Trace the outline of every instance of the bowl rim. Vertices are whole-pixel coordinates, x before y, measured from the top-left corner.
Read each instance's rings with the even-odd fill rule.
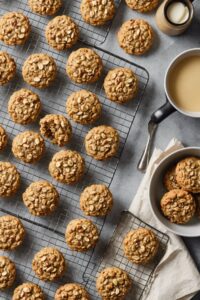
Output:
[[[157,166],[153,172],[150,178],[150,180],[148,192],[149,197],[148,198],[149,203],[151,211],[156,220],[170,232],[171,232],[179,236],[188,237],[198,237],[200,236],[200,232],[199,234],[197,234],[181,233],[177,232],[177,231],[170,228],[159,219],[156,214],[153,208],[151,197],[151,191],[153,179],[156,173],[166,160],[170,158],[170,156],[173,156],[177,154],[178,153],[183,153],[192,150],[198,150],[199,152],[199,157],[200,155],[200,147],[196,146],[192,147],[191,146],[189,147],[185,147],[174,151],[169,154],[162,159]]]

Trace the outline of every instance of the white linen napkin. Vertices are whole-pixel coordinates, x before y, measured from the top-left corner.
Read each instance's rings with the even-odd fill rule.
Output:
[[[160,149],[155,149],[151,159],[146,173],[140,185],[129,210],[131,212],[152,226],[163,232],[168,234],[170,238],[165,255],[157,267],[154,274],[151,287],[143,296],[142,300],[188,300],[192,298],[200,288],[200,275],[190,255],[181,238],[167,231],[165,227],[154,218],[149,206],[148,195],[149,183],[152,172],[163,158],[170,153],[183,147],[183,146],[177,139],[172,139],[165,151],[161,151]]]

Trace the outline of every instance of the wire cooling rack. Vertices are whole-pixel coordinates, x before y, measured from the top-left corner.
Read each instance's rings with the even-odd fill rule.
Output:
[[[65,14],[71,16],[76,22],[80,29],[80,40],[88,43],[91,45],[99,45],[105,42],[111,27],[113,21],[109,21],[106,25],[102,26],[94,26],[90,25],[83,21],[80,11],[81,0],[63,0],[63,4],[62,7],[58,13],[58,15],[63,15]],[[28,5],[28,0],[23,0],[9,1],[9,9],[8,7],[7,0],[0,0],[0,4],[1,6],[0,10],[1,14],[8,10],[10,11],[15,10],[20,10],[24,12],[29,18],[34,30],[38,31],[38,24],[40,24],[40,34],[44,30],[50,18],[38,15],[32,13]],[[121,1],[122,0],[115,0],[116,9],[116,13]]]
[[[94,300],[100,299],[96,291],[96,280],[97,276],[105,267],[112,266],[118,267],[126,271],[131,277],[133,281],[133,290],[131,294],[130,298],[125,298],[132,300],[140,300],[145,290],[149,288],[154,270],[163,256],[166,250],[169,237],[165,234],[152,227],[141,220],[129,212],[122,212],[121,218],[108,246],[106,248],[105,254],[99,263],[90,262],[84,274],[84,278],[86,282],[86,286],[90,292]],[[126,234],[130,231],[141,227],[151,229],[155,234],[159,241],[159,248],[158,253],[153,261],[147,265],[144,266],[131,263],[124,255],[123,248],[123,240]]]

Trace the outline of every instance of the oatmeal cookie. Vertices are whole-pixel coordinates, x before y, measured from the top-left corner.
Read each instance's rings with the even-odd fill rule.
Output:
[[[189,192],[179,189],[175,189],[165,193],[161,200],[160,205],[161,205],[161,209],[164,215],[168,218],[170,222],[180,224],[184,224],[190,221],[193,216],[194,216],[196,209],[196,205],[195,201],[193,197]]]
[[[46,181],[38,181],[30,184],[29,186],[23,194],[23,201],[25,205],[28,209],[30,213],[36,216],[45,216],[50,214],[55,211],[58,205],[59,201],[59,195],[56,189],[53,185]]]
[[[150,262],[155,256],[157,253],[159,245],[159,242],[155,235],[151,230],[144,228],[138,228],[138,229],[130,231],[125,237],[123,243],[123,247],[125,256],[132,262],[136,264],[146,264]]]
[[[168,191],[175,189],[179,189],[180,187],[177,182],[176,177],[176,166],[172,166],[166,173],[164,176],[163,182],[165,187]]]
[[[2,290],[8,288],[12,286],[15,280],[16,276],[16,269],[15,265],[9,258],[4,256],[0,256],[0,290]]]
[[[16,64],[13,58],[6,52],[0,51],[0,86],[1,86],[7,83],[11,80],[12,80],[16,73]]]
[[[68,283],[70,284],[66,284],[57,289],[55,296],[55,300],[90,300],[89,294],[88,293],[84,287],[79,284],[75,283]]]
[[[82,17],[86,23],[87,23],[94,26],[99,26],[104,25],[107,21],[112,20],[115,14],[115,4],[114,0],[93,0],[95,1],[87,0],[82,0],[81,5],[81,13]]]
[[[87,251],[95,246],[99,238],[99,232],[96,226],[92,221],[84,219],[76,219],[71,221],[68,225],[66,229],[65,238],[66,238],[66,242],[70,249],[76,251],[83,252]]]
[[[124,299],[129,292],[131,288],[132,283],[131,279],[127,273],[123,270],[119,268],[115,267],[110,267],[103,269],[99,275],[98,276],[96,282],[96,287],[99,294],[104,300],[120,300]]]
[[[136,55],[141,55],[147,52],[151,47],[153,43],[153,30],[151,26],[146,21],[139,19],[133,20],[135,19],[131,19],[131,20],[126,21],[121,27],[118,33],[118,41],[120,46],[126,53]]]
[[[59,181],[63,183],[70,184],[74,184],[78,182],[80,180],[84,173],[85,169],[85,162],[81,155],[78,152],[69,150],[63,150],[61,151],[56,153],[53,157],[49,165],[49,171],[52,177]]]
[[[101,125],[102,126],[95,127],[88,132],[85,138],[85,146],[87,154],[91,156],[97,160],[104,160],[108,158],[112,157],[117,153],[119,146],[119,135],[117,131],[113,128],[109,126]]]
[[[31,91],[27,89],[21,89],[19,90],[14,92],[11,96],[8,103],[8,111],[12,120],[16,123],[25,125],[34,122],[37,118],[41,110],[41,102],[39,96]]]
[[[104,81],[104,89],[107,97],[111,100],[118,103],[122,104],[133,99],[135,96],[137,92],[138,88],[138,80],[136,76],[132,70],[127,68],[115,68],[108,73]]]
[[[40,133],[54,144],[56,144],[61,147],[67,144],[71,138],[72,134],[72,127],[70,123],[63,115],[49,114],[40,120]]]
[[[12,250],[20,246],[22,243],[24,239],[25,234],[25,230],[23,225],[19,219],[13,216],[9,215],[5,215],[0,217],[0,249],[3,250]]]
[[[95,94],[89,91],[85,90],[81,90],[71,94],[67,100],[66,105],[66,110],[69,116],[77,123],[79,123],[83,125],[90,124],[94,123],[100,116],[101,115],[102,107],[98,98]]]
[[[15,166],[9,162],[6,162],[0,161],[0,196],[3,197],[8,197],[13,195],[14,194],[15,194],[19,187],[20,183],[20,174]]]
[[[62,0],[29,0],[29,2],[28,2],[31,9],[34,13],[42,15],[48,15],[50,16],[56,14],[61,7],[62,5]]]
[[[138,10],[136,11],[144,13],[147,12],[154,10],[158,5],[159,3],[159,0],[125,0],[126,4],[133,10]]]
[[[80,201],[80,206],[84,213],[89,216],[104,216],[108,214],[112,208],[113,204],[113,199],[112,194],[108,188],[105,185],[101,184],[93,184],[93,185],[86,187],[82,193],[81,192]]]
[[[60,51],[63,50],[70,48],[76,43],[79,37],[79,30],[78,26],[71,17],[64,15],[56,17],[48,23],[45,33],[46,39],[49,45],[55,49]]]
[[[44,300],[45,298],[44,294],[40,287],[37,285],[30,282],[26,282],[18,286],[14,291],[13,295],[12,300]]]
[[[66,268],[65,261],[63,254],[58,250],[56,248],[46,247],[47,248],[43,248],[38,252],[37,252],[33,259],[32,264],[33,271],[34,271],[38,278],[39,278],[44,281],[53,281],[61,277],[64,273]]]
[[[8,140],[8,138],[5,130],[0,124],[0,151],[4,150],[7,144]]]
[[[23,13],[19,12],[9,12],[5,14],[0,18],[0,40],[6,44],[7,45],[22,45],[25,43],[29,36],[31,29],[30,23],[29,20]]]
[[[23,65],[22,72],[23,77],[25,82],[37,88],[45,88],[51,85],[54,80],[56,76],[57,70],[56,64],[53,58],[54,57],[52,57],[46,54],[41,53],[37,54],[33,54],[29,56],[26,60]]]
[[[80,84],[87,83],[92,83],[97,81],[100,77],[102,72],[103,66],[102,61],[100,57],[94,50],[86,48],[81,48],[77,50],[72,52],[69,57],[67,63],[66,67],[66,71],[70,79],[75,82]]]
[[[176,167],[176,179],[179,186],[184,190],[194,193],[199,193],[200,191],[200,159],[195,157],[187,157],[179,162]]]
[[[26,131],[17,135],[14,139],[12,145],[12,151],[15,157],[20,160],[26,163],[34,163],[41,159],[41,158],[45,151],[45,144],[43,139],[38,133],[31,131]]]
[[[200,194],[199,193],[197,194],[198,193],[194,194],[194,196],[196,204],[196,214],[199,219],[200,217]]]

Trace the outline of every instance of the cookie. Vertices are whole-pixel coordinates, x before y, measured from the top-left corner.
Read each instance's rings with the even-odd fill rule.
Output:
[[[59,278],[64,274],[66,268],[65,261],[63,254],[58,250],[56,248],[46,247],[47,248],[43,248],[38,252],[37,252],[33,259],[32,264],[32,266],[33,270],[38,278],[44,281],[54,281]]]
[[[195,194],[194,196],[196,204],[196,214],[199,219],[200,217],[200,194]]]
[[[66,242],[70,249],[76,251],[80,252],[84,252],[87,251],[95,246],[99,238],[99,232],[96,226],[92,221],[84,219],[76,219],[71,221],[68,225],[66,229],[65,238],[66,238]]]
[[[13,216],[9,215],[5,215],[0,217],[0,249],[3,250],[11,250],[15,249],[21,245],[24,239],[25,234],[25,230],[23,225],[19,219]]]
[[[114,0],[97,0],[93,1],[89,0],[82,0],[80,10],[81,8],[81,14],[84,21],[89,24],[94,26],[98,26],[103,25],[108,21],[113,19],[115,14],[115,4]]]
[[[157,253],[159,246],[159,242],[157,238],[154,233],[150,230],[146,228],[138,228],[138,229],[128,232],[123,241],[123,248],[125,256],[132,262],[136,264],[141,264],[143,265],[148,263],[154,258]]]
[[[194,198],[189,192],[179,189],[175,189],[165,193],[160,202],[162,213],[167,217],[171,223],[184,224],[190,221],[194,215],[196,210],[196,204]]]
[[[194,193],[199,193],[200,191],[200,179],[199,181],[200,175],[200,159],[195,157],[187,157],[179,162],[176,167],[176,179],[179,186],[184,190]]]
[[[97,160],[104,160],[108,158],[112,157],[117,153],[119,146],[119,135],[116,129],[113,128],[109,126],[101,125],[102,126],[95,127],[88,132],[85,138],[85,146],[87,154],[91,156]]]
[[[176,166],[172,166],[166,173],[164,176],[163,182],[165,187],[168,191],[175,189],[179,189],[180,187],[177,182],[176,177]]]
[[[39,54],[33,54],[28,57],[24,63],[22,69],[22,73],[24,81],[33,86],[37,88],[45,88],[50,86],[55,79],[57,73],[57,69],[56,64],[54,60],[51,56],[41,53],[37,53]]]
[[[19,90],[14,92],[11,96],[8,103],[8,111],[10,116],[14,122],[20,124],[24,125],[29,124],[36,121],[37,118],[41,110],[41,102],[39,96],[33,92],[27,89],[21,89]]]
[[[8,288],[12,286],[15,280],[16,276],[16,269],[15,265],[9,258],[4,256],[0,256],[0,290],[2,290]]]
[[[45,298],[44,294],[40,287],[37,285],[30,282],[26,282],[18,286],[14,291],[13,295],[12,300],[44,300]]]
[[[16,64],[13,58],[6,52],[0,51],[0,86],[1,86],[6,84],[13,79],[16,73]]]
[[[14,139],[12,145],[12,151],[14,156],[18,159],[26,163],[30,163],[31,164],[36,162],[41,159],[45,151],[45,144],[43,139],[38,133],[31,131],[26,131],[17,135]]]
[[[95,94],[89,91],[85,90],[81,90],[71,94],[67,100],[66,105],[66,110],[68,114],[73,120],[74,122],[79,123],[83,125],[91,124],[95,122],[100,116],[101,115],[102,107],[98,98]]]
[[[113,199],[112,194],[108,188],[105,185],[101,184],[93,184],[93,185],[86,187],[82,193],[81,192],[80,201],[80,206],[82,210],[86,215],[91,216],[104,216],[108,214],[111,210],[113,205]]]
[[[62,0],[29,0],[28,3],[32,11],[37,14],[44,15],[48,15],[50,16],[56,14],[61,7],[62,5]]]
[[[72,127],[70,123],[63,115],[49,114],[40,120],[40,132],[44,137],[48,139],[54,144],[56,144],[61,147],[65,145],[70,141],[72,134]]]
[[[4,150],[7,144],[8,140],[8,138],[5,130],[0,124],[0,151]]]
[[[67,62],[66,69],[67,74],[71,80],[79,84],[90,83],[96,82],[100,77],[102,72],[103,66],[102,61],[100,57],[94,50],[87,48],[81,48],[77,50],[72,52],[69,57]]]
[[[121,68],[119,67],[109,71],[104,81],[104,88],[107,98],[115,102],[122,104],[127,102],[133,99],[137,93],[138,87],[138,80],[136,76],[132,70],[127,68]]]
[[[49,22],[46,28],[45,34],[48,44],[56,50],[60,50],[58,51],[64,50],[70,48],[74,45],[75,45],[79,37],[79,30],[78,26],[71,17],[64,15],[60,16],[58,16]]]
[[[14,195],[17,191],[20,185],[20,174],[15,166],[9,162],[6,162],[0,161],[0,196],[3,197],[8,197]]]
[[[120,300],[125,299],[126,296],[129,292],[131,288],[132,284],[131,278],[129,276],[125,271],[119,268],[115,267],[109,267],[104,269],[103,269],[98,276],[96,282],[96,287],[98,292],[102,299],[107,300]]]
[[[55,296],[55,300],[90,300],[89,294],[88,293],[85,288],[81,285],[76,283],[69,283],[67,284],[66,284],[57,289]]]
[[[84,173],[85,169],[85,164],[84,160],[80,154],[78,152],[69,150],[62,150],[64,151],[57,152],[53,157],[49,165],[49,171],[52,177],[56,179],[57,181],[68,184],[74,184],[78,182],[82,177]]]
[[[126,4],[133,10],[137,10],[136,11],[144,13],[147,12],[154,10],[158,5],[159,4],[159,0],[125,0]]]
[[[9,12],[5,14],[0,18],[0,40],[3,42],[7,45],[13,45],[11,46],[18,45],[22,45],[25,43],[29,36],[31,29],[31,28],[29,20],[23,13],[19,12]]]
[[[25,205],[28,209],[31,214],[37,216],[45,216],[50,214],[55,211],[58,205],[59,201],[59,195],[56,189],[53,185],[46,181],[38,181],[30,184],[29,186],[23,194],[23,201]]]
[[[141,19],[132,19],[127,21],[121,26],[121,27],[118,33],[118,41],[120,46],[126,53],[136,55],[141,55],[147,52],[151,47],[153,43],[153,30],[149,23]]]

